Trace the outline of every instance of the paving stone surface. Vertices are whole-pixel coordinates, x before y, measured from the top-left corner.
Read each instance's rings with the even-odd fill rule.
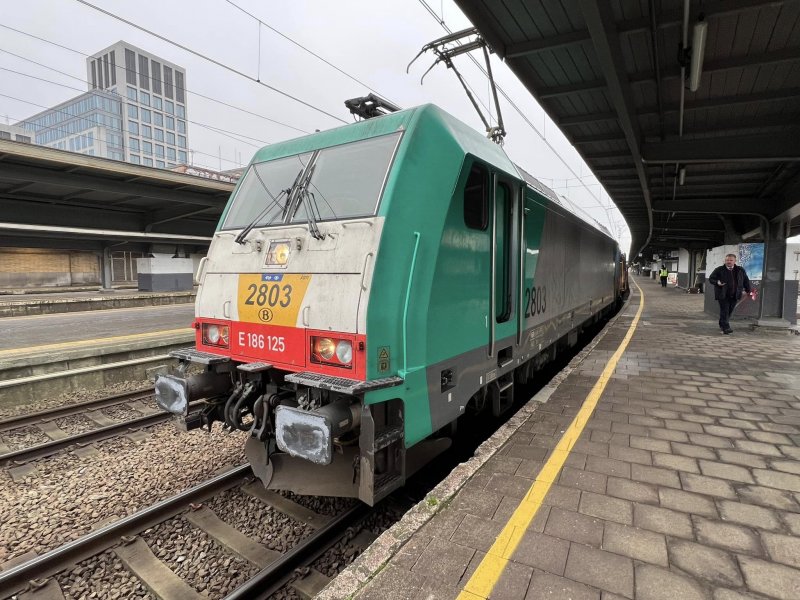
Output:
[[[637,278],[645,294],[645,308],[638,327],[587,424],[490,597],[494,599],[691,600],[800,600],[800,337],[762,334],[751,330],[745,321],[733,320],[734,335],[720,336],[715,317],[702,312],[703,298]],[[487,461],[451,502],[414,536],[355,598],[456,598],[528,490],[626,333],[641,300],[636,291],[629,304],[588,355],[564,378],[545,404],[540,405],[494,457]]]

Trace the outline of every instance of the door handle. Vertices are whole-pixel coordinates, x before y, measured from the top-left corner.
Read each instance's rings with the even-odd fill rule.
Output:
[[[362,273],[361,288],[364,291],[368,290],[365,284],[367,273],[367,267],[369,263],[370,259],[373,255],[373,251],[366,254],[364,261]]]
[[[204,256],[200,259],[195,277],[195,283],[202,284],[202,278],[204,274],[204,269],[206,265],[208,258],[207,256]]]

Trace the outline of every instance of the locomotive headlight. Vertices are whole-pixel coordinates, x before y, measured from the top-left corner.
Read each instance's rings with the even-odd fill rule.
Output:
[[[280,265],[284,265],[288,262],[289,252],[289,248],[288,244],[279,244],[276,248],[275,252],[275,256],[276,262]]]
[[[349,369],[353,369],[353,341],[336,337],[320,337],[312,336],[310,340],[310,361],[313,363],[329,366]]]
[[[218,346],[227,348],[229,345],[229,326],[223,325],[204,323],[202,325],[203,343],[210,345]]]
[[[283,267],[287,265],[290,253],[290,245],[287,239],[279,241],[271,241],[266,256],[266,260],[265,262],[267,266],[276,266]]]
[[[352,361],[352,342],[345,340],[340,340],[336,345],[336,355],[339,361],[344,364],[350,364]]]
[[[332,358],[336,350],[336,346],[331,338],[315,338],[314,347],[314,352],[323,359],[327,361]]]
[[[220,339],[220,330],[219,326],[213,324],[206,326],[206,337],[207,341],[213,344],[218,344]]]

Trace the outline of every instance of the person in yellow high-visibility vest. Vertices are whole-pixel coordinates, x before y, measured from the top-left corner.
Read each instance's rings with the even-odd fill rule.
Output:
[[[668,271],[665,265],[662,265],[659,274],[661,285],[662,287],[666,288],[667,285]]]

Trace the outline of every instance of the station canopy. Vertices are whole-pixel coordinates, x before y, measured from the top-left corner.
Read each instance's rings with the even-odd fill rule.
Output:
[[[0,140],[0,237],[14,237],[20,245],[27,239],[98,239],[127,241],[173,242],[201,246],[209,244],[219,218],[234,187],[233,183],[79,154],[20,142]]]
[[[758,237],[767,221],[784,225],[791,236],[800,233],[800,0],[503,0],[455,0],[492,49],[508,65],[579,152],[619,208],[632,231],[632,256],[678,247],[697,248],[712,247],[741,236]]]

